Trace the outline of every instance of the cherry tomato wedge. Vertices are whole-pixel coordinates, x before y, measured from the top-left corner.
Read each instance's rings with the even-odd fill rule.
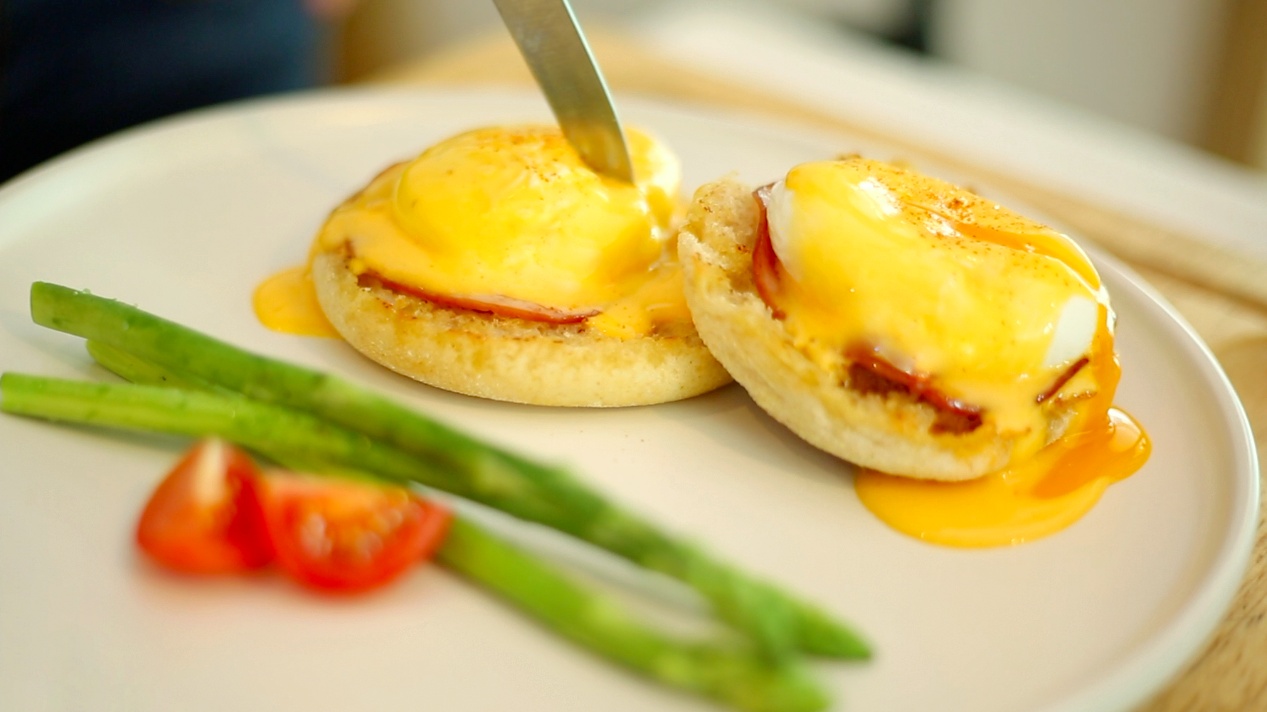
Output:
[[[447,509],[427,501],[405,488],[358,480],[300,474],[269,469],[260,477],[258,490],[268,536],[279,567],[300,583],[319,590],[347,592],[366,590],[391,581],[413,565],[431,557],[442,543],[452,517]]]
[[[243,572],[261,567],[271,560],[271,550],[264,534],[262,517],[253,491],[258,470],[247,454],[222,440],[208,439],[196,444],[166,476],[151,495],[138,522],[135,539],[141,550],[166,568],[192,574],[223,574]]]

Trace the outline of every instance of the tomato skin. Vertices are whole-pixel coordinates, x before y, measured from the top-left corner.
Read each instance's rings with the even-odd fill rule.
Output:
[[[310,588],[330,592],[357,592],[372,589],[392,581],[411,567],[431,557],[441,545],[453,515],[445,508],[423,499],[407,488],[350,479],[309,475],[270,469],[259,478],[258,494],[268,538],[278,566],[292,578]]]
[[[154,490],[139,519],[135,536],[139,548],[152,559],[166,568],[182,573],[211,575],[240,573],[260,568],[272,559],[256,494],[257,467],[245,452],[219,439],[204,439],[189,450]]]

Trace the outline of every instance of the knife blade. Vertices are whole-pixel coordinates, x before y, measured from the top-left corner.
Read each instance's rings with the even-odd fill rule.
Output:
[[[588,166],[598,172],[626,182],[633,183],[633,171],[625,137],[607,86],[568,0],[493,0],[499,13],[543,93],[565,136]]]

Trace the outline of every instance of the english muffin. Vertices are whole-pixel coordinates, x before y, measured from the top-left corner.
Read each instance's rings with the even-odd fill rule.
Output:
[[[551,406],[631,406],[677,400],[713,390],[731,379],[699,338],[685,304],[676,249],[676,227],[680,220],[679,165],[668,149],[645,133],[629,132],[637,182],[633,186],[601,176],[584,165],[556,127],[528,125],[480,129],[446,139],[411,161],[391,166],[336,209],[322,227],[311,251],[310,270],[322,310],[340,335],[359,352],[390,369],[436,387],[483,398]]]
[[[1101,417],[1111,403],[1119,374],[1112,336],[1114,316],[1091,261],[1069,238],[951,184],[894,165],[849,157],[794,167],[782,181],[758,189],[725,179],[698,189],[679,237],[687,300],[698,331],[713,354],[766,412],[811,444],[857,465],[891,474],[947,481],[971,479],[1029,457],[1065,432],[1076,418]]]

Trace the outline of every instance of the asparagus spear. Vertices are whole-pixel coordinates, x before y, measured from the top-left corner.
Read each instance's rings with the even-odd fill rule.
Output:
[[[519,507],[514,514],[550,526],[612,551],[632,561],[685,582],[711,601],[721,617],[748,632],[770,657],[785,658],[795,646],[810,653],[847,658],[868,658],[870,649],[858,635],[820,609],[730,567],[697,548],[663,532],[639,516],[621,508],[580,483],[566,470],[537,463],[467,436],[387,398],[330,375],[256,355],[128,305],[48,283],[34,283],[31,292],[32,316],[37,323],[121,349],[141,360],[193,380],[242,393],[251,398],[308,412],[431,462],[433,470],[445,470],[464,480],[453,492],[497,507],[512,506],[514,498],[532,491],[538,500],[554,502],[556,511],[548,514]],[[493,501],[482,496],[490,491],[512,493]]]
[[[175,372],[139,358],[126,351],[95,341],[90,340],[85,343],[87,351],[99,365],[128,381],[142,385],[165,386],[190,390],[207,390],[225,393],[232,392],[216,388],[207,383]]]
[[[565,577],[535,557],[495,537],[464,519],[455,520],[437,560],[498,593],[555,631],[668,684],[702,694],[745,711],[760,712],[820,710],[830,701],[800,667],[786,665],[772,666],[755,655],[716,645],[685,645],[658,633],[632,618],[613,597],[590,590]]]
[[[50,419],[199,437],[214,435],[264,453],[287,453],[286,461],[313,472],[338,474],[350,470],[360,470],[401,483],[414,482],[495,506],[514,515],[530,519],[549,518],[556,510],[555,504],[536,496],[531,490],[518,491],[501,487],[484,488],[484,482],[458,477],[450,471],[303,412],[256,401],[234,393],[178,389],[168,387],[53,379],[10,372],[0,375],[1,411]]]
[[[464,517],[456,517],[437,556],[439,562],[493,591],[556,632],[609,659],[654,680],[752,712],[815,712],[829,703],[824,691],[799,667],[791,664],[773,665],[747,647],[714,643],[684,643],[662,634],[632,615],[614,598],[581,585],[542,560],[506,542]],[[0,411],[55,420],[198,436],[215,434],[232,439],[294,469],[340,475],[359,470],[355,457],[324,460],[311,449],[342,440],[338,427],[306,428],[324,425],[308,416],[234,395],[184,390],[169,387],[81,382],[7,373],[0,375]],[[94,356],[135,378],[172,380],[124,353],[108,348],[94,350]],[[394,461],[370,456],[371,465]],[[330,449],[338,455],[345,445],[339,444]],[[258,427],[273,421],[274,427]]]

